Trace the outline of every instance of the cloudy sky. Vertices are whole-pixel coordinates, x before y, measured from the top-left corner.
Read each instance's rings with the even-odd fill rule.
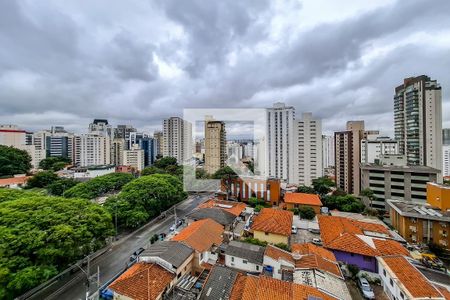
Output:
[[[164,117],[182,115],[184,108],[253,108],[268,107],[278,100],[297,107],[297,115],[308,110],[323,120],[324,132],[344,129],[346,120],[363,119],[369,128],[392,133],[393,119],[393,90],[405,77],[426,74],[439,81],[443,88],[443,110],[444,128],[450,126],[450,0],[445,0],[341,0],[218,1],[206,0],[137,0],[117,1],[105,0],[73,1],[43,0],[0,0],[0,123],[13,123],[30,130],[46,128],[52,125],[63,125],[76,132],[84,132],[92,118],[108,118],[112,124],[130,124],[149,131],[159,128]]]

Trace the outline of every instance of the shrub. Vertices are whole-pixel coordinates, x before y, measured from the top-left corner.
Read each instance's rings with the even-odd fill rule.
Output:
[[[309,220],[315,219],[314,218],[316,214],[313,208],[309,206],[304,206],[300,208],[299,207],[298,211],[301,218]]]

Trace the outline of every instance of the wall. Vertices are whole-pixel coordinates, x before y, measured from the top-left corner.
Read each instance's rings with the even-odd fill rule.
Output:
[[[264,256],[264,266],[270,266],[273,268],[273,272],[272,276],[273,278],[281,280],[282,278],[282,274],[281,270],[284,269],[294,270],[294,265],[290,263],[283,260],[275,260],[272,258],[268,256]]]
[[[335,250],[329,249],[335,254],[337,261],[339,261],[343,262],[347,264],[352,264],[357,265],[360,269],[376,273],[377,271],[377,263],[376,258],[372,257],[364,256],[357,254],[353,254],[346,252]]]
[[[277,235],[279,234],[268,233],[266,236],[265,232],[259,231],[254,231],[254,238],[259,239],[257,240],[265,241],[272,244],[282,243],[287,244],[289,243],[289,240],[287,236]]]
[[[314,211],[316,214],[320,214],[321,207],[319,206],[307,205],[297,204],[289,203],[285,203],[288,210],[296,208],[306,207],[310,207],[314,209]]]
[[[450,186],[445,186],[429,183],[427,185],[427,203],[428,203],[435,207],[439,208],[443,211],[450,209]]]
[[[242,258],[229,255],[225,255],[225,266],[245,271],[254,273],[256,272],[261,273],[262,271],[262,264],[259,264],[251,263],[247,261],[247,263],[244,263],[245,259]]]

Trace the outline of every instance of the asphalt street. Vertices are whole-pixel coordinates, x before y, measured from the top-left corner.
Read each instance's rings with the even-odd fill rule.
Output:
[[[100,267],[100,285],[104,284],[119,272],[124,269],[132,253],[140,247],[147,247],[152,236],[163,232],[168,233],[170,227],[174,222],[173,209],[170,215],[163,219],[152,223],[151,222],[138,229],[129,235],[113,243],[111,249],[91,262],[91,274],[97,272],[97,267]],[[64,299],[71,300],[86,299],[86,274],[79,270],[66,278],[28,299]],[[191,196],[181,203],[177,205],[177,217],[181,218],[193,210],[200,203],[208,199],[210,195],[205,194],[198,196]],[[95,283],[91,288],[91,295],[95,290]]]

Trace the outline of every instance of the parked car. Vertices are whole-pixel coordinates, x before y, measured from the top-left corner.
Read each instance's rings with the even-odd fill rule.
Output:
[[[169,229],[170,232],[174,232],[176,230],[176,226],[174,225],[172,225]]]
[[[312,241],[313,244],[321,246],[322,245],[322,241],[318,238],[313,238]]]
[[[299,229],[295,226],[292,226],[291,233],[293,234],[297,234],[298,230]]]
[[[363,277],[359,277],[357,281],[358,286],[360,289],[365,299],[375,299],[375,296],[373,291],[369,283],[366,278]]]
[[[130,261],[135,261],[142,252],[146,250],[145,249],[141,247],[134,252],[133,253],[130,257]]]
[[[310,228],[309,227],[308,231],[315,234],[320,234],[320,229]]]

